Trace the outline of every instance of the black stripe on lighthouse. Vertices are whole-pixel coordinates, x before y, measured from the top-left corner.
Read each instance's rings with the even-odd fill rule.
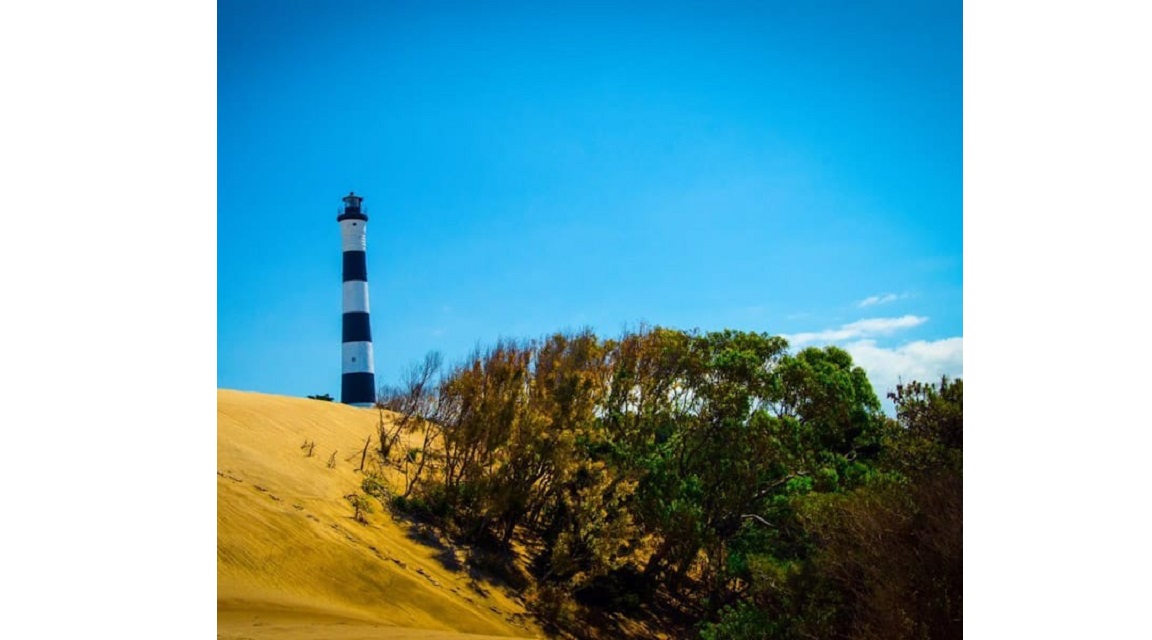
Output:
[[[375,403],[375,389],[374,374],[370,372],[358,372],[356,373],[343,373],[342,378],[342,386],[341,395],[343,403],[352,404]]]
[[[343,254],[343,282],[356,281],[367,281],[366,260],[366,251],[345,251]]]
[[[369,314],[365,312],[347,312],[343,314],[343,321],[342,340],[345,343],[358,342],[371,342],[371,331],[370,327]]]
[[[343,258],[342,374],[341,403],[363,406],[372,406],[376,400],[372,343],[369,312],[366,258],[366,224],[368,219],[360,207],[362,198],[352,193],[343,198],[345,207],[337,219],[341,227]]]

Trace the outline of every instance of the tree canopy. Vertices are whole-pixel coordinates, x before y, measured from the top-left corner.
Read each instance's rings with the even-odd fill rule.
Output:
[[[960,637],[962,553],[962,381],[908,382],[892,392],[897,418],[886,417],[864,371],[843,349],[810,347],[793,354],[781,336],[729,330],[702,333],[649,326],[608,340],[587,331],[559,333],[534,341],[502,340],[445,369],[438,355],[415,369],[403,388],[389,390],[380,404],[402,412],[396,428],[423,432],[422,445],[403,451],[383,445],[379,455],[405,469],[406,485],[392,506],[433,519],[448,535],[507,552],[517,537],[531,542],[531,568],[540,593],[557,594],[581,607],[628,614],[661,598],[693,619],[702,638],[881,637],[885,638]]]

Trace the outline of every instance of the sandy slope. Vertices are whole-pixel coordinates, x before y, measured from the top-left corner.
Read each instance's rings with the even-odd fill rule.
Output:
[[[218,637],[355,640],[368,638],[439,639],[541,635],[525,614],[523,606],[494,584],[474,581],[457,566],[454,550],[424,539],[408,525],[394,521],[378,507],[366,526],[353,521],[345,495],[358,490],[362,475],[356,471],[366,437],[376,434],[377,411],[320,401],[218,389],[217,463]],[[316,443],[312,457],[300,446],[306,441]],[[335,468],[327,466],[335,452]]]

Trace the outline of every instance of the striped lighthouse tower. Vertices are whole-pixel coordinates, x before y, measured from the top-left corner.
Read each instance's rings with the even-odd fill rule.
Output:
[[[343,256],[343,318],[342,341],[342,378],[341,403],[365,407],[374,405],[376,399],[371,332],[369,320],[369,306],[366,263],[366,226],[368,218],[361,206],[363,198],[351,192],[343,199],[344,205],[337,219],[341,229]]]

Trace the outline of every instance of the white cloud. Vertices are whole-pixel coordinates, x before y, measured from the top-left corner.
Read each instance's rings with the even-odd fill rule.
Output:
[[[892,293],[886,293],[884,294],[871,296],[860,301],[857,306],[862,308],[870,306],[892,302],[905,297],[904,295],[899,295]]]
[[[855,364],[864,369],[886,413],[894,416],[894,405],[885,397],[900,382],[919,381],[933,384],[945,375],[951,378],[961,378],[963,374],[963,337],[953,337],[930,341],[918,340],[891,347],[878,347],[876,337],[885,336],[923,324],[929,318],[921,316],[906,315],[898,317],[865,319],[843,325],[838,328],[783,336],[796,348],[812,343],[835,343],[851,355]]]
[[[789,335],[784,336],[792,346],[796,346],[816,342],[832,342],[867,338],[874,336],[888,335],[897,331],[917,326],[927,321],[927,317],[909,315],[899,317],[889,318],[876,318],[866,319],[843,325],[839,328],[817,332],[808,332]]]
[[[915,341],[892,348],[877,347],[875,340],[866,339],[840,345],[852,355],[854,363],[865,369],[878,397],[884,400],[885,407],[891,412],[891,403],[885,399],[888,392],[894,390],[897,383],[915,380],[930,383],[938,382],[943,375],[953,378],[963,378],[963,337],[953,337],[932,341]]]

